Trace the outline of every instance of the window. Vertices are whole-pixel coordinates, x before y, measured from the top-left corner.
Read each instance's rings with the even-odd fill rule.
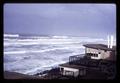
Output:
[[[66,69],[65,74],[66,75],[74,76],[74,72],[72,71],[67,71]]]
[[[91,54],[91,56],[96,57],[98,57],[98,54]]]
[[[101,54],[99,51],[98,54]]]
[[[64,68],[61,68],[61,71],[64,71]]]
[[[96,57],[98,57],[98,54],[95,54]]]
[[[104,52],[107,52],[107,50],[104,50]]]

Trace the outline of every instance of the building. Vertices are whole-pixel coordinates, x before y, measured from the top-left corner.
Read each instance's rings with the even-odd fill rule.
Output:
[[[107,45],[101,44],[84,44],[86,45],[82,45],[86,47],[85,50],[85,52],[86,56],[90,57],[92,59],[103,59],[112,60],[116,60],[116,48],[114,45],[112,48],[108,48]]]
[[[85,46],[85,52],[84,57],[80,57],[80,55],[70,56],[69,59],[69,63],[67,63],[59,65],[60,71],[62,75],[67,76],[72,76],[76,77],[80,76],[84,76],[88,73],[85,71],[89,70],[93,69],[94,71],[94,68],[96,72],[96,68],[98,70],[100,70],[100,72],[106,72],[104,73],[108,72],[107,73],[113,72],[113,75],[115,71],[114,68],[115,70],[114,63],[112,63],[116,61],[116,46],[112,46],[112,48],[108,48],[107,45],[101,44],[84,44],[86,45],[82,45]],[[114,70],[109,72],[109,70],[112,70],[112,69]]]
[[[64,64],[62,64],[58,67],[60,67],[61,75],[67,76],[71,76],[75,77],[82,76],[86,75],[86,68],[87,67],[83,66],[78,65],[80,66],[76,65],[72,64],[72,65],[68,63]]]

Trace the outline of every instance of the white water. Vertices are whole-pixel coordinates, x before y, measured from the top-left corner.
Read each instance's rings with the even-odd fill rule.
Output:
[[[25,74],[29,74],[32,75],[42,71],[51,69],[51,68],[59,65],[59,64],[67,62],[69,60],[69,56],[80,54],[82,54],[84,53],[84,49],[83,44],[88,43],[101,43],[106,44],[106,40],[105,40],[101,38],[97,38],[81,37],[77,37],[59,36],[51,36],[53,37],[45,36],[25,36],[21,36],[18,34],[4,34],[4,70],[17,72]]]

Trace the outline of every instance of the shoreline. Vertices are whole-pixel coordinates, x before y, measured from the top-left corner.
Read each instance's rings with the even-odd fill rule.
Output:
[[[105,73],[100,71],[93,68],[87,68],[86,71],[87,74],[84,76],[79,76],[76,78],[68,76],[64,76],[60,74],[60,70],[59,67],[55,67],[53,68],[49,69],[51,70],[47,70],[40,72],[39,72],[33,75],[21,74],[21,73],[6,71],[4,71],[4,79],[33,79],[37,80],[37,79],[41,80],[54,79],[52,80],[57,79],[80,79],[84,80],[91,79],[105,79],[103,80],[115,79],[115,74],[112,75],[114,76],[110,76]],[[63,64],[69,63],[67,62]]]
[[[4,71],[4,79],[14,79],[12,80],[17,79],[41,79],[41,78],[37,76],[24,74],[16,72]]]
[[[52,68],[54,69],[43,71],[45,72],[38,73],[34,75],[28,75],[15,72],[4,71],[4,79],[10,79],[14,80],[18,79],[22,80],[23,79],[27,80],[31,79],[40,80],[51,80],[52,78],[52,80],[56,79],[60,80],[58,79],[77,79],[81,80],[79,79],[85,80],[89,79],[87,80],[92,79],[90,80],[94,79],[92,80],[97,79],[95,80],[99,79],[97,80],[101,79],[108,80],[108,76],[103,73],[100,72],[95,70],[87,70],[87,72],[88,74],[84,76],[75,78],[74,77],[64,76],[60,74],[59,69],[60,68]]]
[[[55,74],[55,73],[58,72],[58,67],[55,68],[53,68],[49,70],[45,70],[45,71],[39,73],[37,73],[33,75],[27,75],[27,74],[18,73],[18,72],[4,71],[4,79],[50,79],[45,77],[49,77],[49,75],[54,73]],[[57,71],[56,70],[57,70]],[[56,72],[55,71],[56,71]]]

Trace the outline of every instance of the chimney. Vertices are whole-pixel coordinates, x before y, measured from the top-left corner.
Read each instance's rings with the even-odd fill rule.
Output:
[[[108,48],[110,48],[110,39],[108,34],[107,39],[108,44],[107,42]]]
[[[111,35],[110,47],[111,49],[113,46],[113,35]]]

